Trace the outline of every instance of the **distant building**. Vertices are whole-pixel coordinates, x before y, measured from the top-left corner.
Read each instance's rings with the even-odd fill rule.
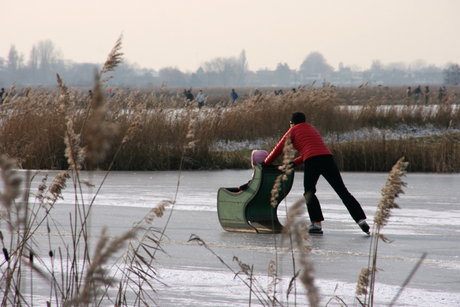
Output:
[[[299,71],[300,83],[303,84],[310,85],[316,82],[316,85],[318,85],[321,83],[317,83],[324,79],[328,79],[329,78],[328,74],[327,76],[319,73],[306,73],[301,71],[300,73]]]

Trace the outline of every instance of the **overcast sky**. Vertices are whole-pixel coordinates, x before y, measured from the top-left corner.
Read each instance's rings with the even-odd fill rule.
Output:
[[[460,63],[460,0],[286,0],[282,1],[266,0],[128,0],[4,0],[1,5],[0,30],[0,56],[6,59],[12,43],[28,60],[31,47],[41,40],[51,39],[65,58],[78,62],[102,63],[122,32],[124,58],[143,67],[158,70],[164,67],[176,67],[183,71],[195,71],[203,63],[217,57],[238,56],[245,49],[250,71],[264,68],[275,69],[278,62],[287,63],[291,69],[297,69],[308,54],[314,51],[322,53],[330,65],[337,69],[340,62],[347,66],[355,65],[363,69],[369,68],[373,60],[380,60],[385,64],[396,62],[410,63],[420,59],[440,67],[449,62]]]

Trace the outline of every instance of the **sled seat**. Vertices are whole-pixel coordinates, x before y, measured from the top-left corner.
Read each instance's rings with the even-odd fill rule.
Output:
[[[217,201],[217,205],[219,221],[223,229],[227,231],[240,232],[275,233],[281,232],[283,228],[277,217],[277,208],[279,204],[287,195],[292,187],[294,176],[294,171],[289,175],[287,180],[281,182],[281,186],[278,197],[276,199],[276,206],[272,207],[270,203],[272,189],[278,176],[283,173],[274,165],[261,167],[257,163],[254,168],[254,175],[246,190],[240,191],[236,188],[226,188],[222,187],[218,190]]]

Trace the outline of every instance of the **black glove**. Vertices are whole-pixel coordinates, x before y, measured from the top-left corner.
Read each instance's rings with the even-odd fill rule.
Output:
[[[295,164],[292,160],[291,163],[290,161],[288,165],[290,166],[288,167],[294,169],[296,165]]]
[[[242,191],[246,190],[247,189],[250,182],[249,180],[249,182],[238,187],[239,190]]]
[[[260,163],[261,167],[263,168],[267,166],[267,164],[263,161],[264,162]]]

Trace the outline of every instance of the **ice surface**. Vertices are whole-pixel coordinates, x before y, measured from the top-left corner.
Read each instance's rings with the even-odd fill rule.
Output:
[[[236,187],[251,177],[252,170],[226,170],[222,171],[182,171],[178,191],[179,172],[111,172],[94,202],[89,228],[92,237],[97,238],[102,226],[107,226],[110,234],[114,236],[128,230],[162,200],[176,200],[163,244],[167,254],[159,254],[155,266],[167,288],[158,283],[155,301],[161,306],[248,306],[249,291],[246,286],[209,251],[196,244],[187,242],[191,234],[199,235],[212,250],[237,272],[238,266],[233,260],[234,255],[254,268],[254,273],[263,288],[267,290],[267,274],[269,261],[278,255],[281,280],[278,291],[283,304],[287,306],[286,295],[287,284],[293,275],[290,254],[281,248],[281,235],[263,235],[225,232],[220,226],[216,210],[217,191],[219,187]],[[378,267],[382,269],[377,275],[375,306],[387,306],[422,254],[428,251],[428,256],[395,306],[460,306],[460,215],[459,198],[460,174],[420,174],[412,173],[403,178],[407,185],[397,202],[402,208],[393,210],[389,224],[381,231],[394,242],[390,244],[380,243],[379,250]],[[326,219],[323,224],[324,236],[310,236],[309,242],[312,248],[310,257],[315,269],[315,282],[321,293],[321,307],[336,295],[353,307],[357,279],[362,268],[367,266],[370,240],[353,221],[338,197],[325,180],[319,179],[317,193]],[[361,203],[371,225],[388,173],[342,173],[344,181],[350,191]],[[60,244],[59,236],[69,239],[68,217],[76,197],[69,183],[63,199],[56,204],[53,210],[59,231],[53,230],[52,244]],[[293,188],[286,201],[281,203],[278,212],[282,223],[286,215],[283,211],[303,195],[303,173],[297,172]],[[97,187],[83,189],[84,203],[89,204],[104,175],[102,172],[82,172],[81,178],[91,181]],[[36,237],[39,243],[37,253],[47,256],[48,242],[45,230],[39,230]],[[305,289],[298,283],[298,305],[305,305]],[[155,220],[154,225],[162,229],[172,208],[167,208],[165,217]],[[32,184],[32,193],[42,180],[39,174]],[[50,180],[59,172],[49,171],[40,174],[49,174]],[[44,298],[34,291],[36,304]],[[254,298],[251,306],[260,306]],[[292,295],[288,305],[293,306]],[[332,303],[328,306],[340,306]]]

